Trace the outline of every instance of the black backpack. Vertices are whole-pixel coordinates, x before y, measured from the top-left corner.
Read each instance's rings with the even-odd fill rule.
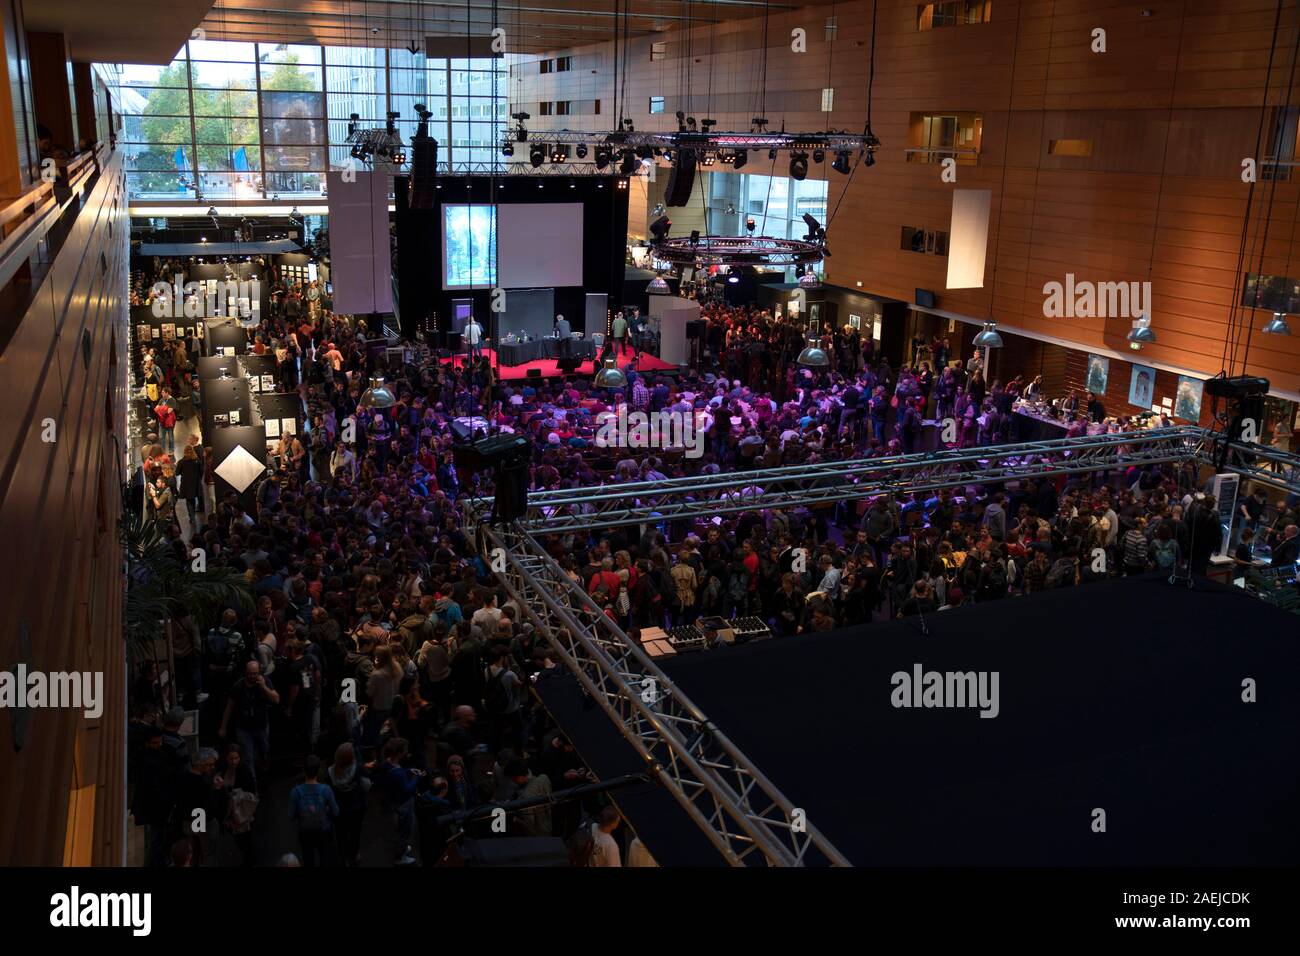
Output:
[[[507,670],[503,669],[496,675],[491,675],[489,666],[484,673],[485,684],[484,697],[484,703],[485,709],[489,714],[498,715],[504,714],[509,703],[509,699],[503,678]]]

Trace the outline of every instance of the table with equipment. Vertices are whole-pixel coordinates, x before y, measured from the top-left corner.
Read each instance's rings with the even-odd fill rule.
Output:
[[[564,356],[564,340],[553,336],[547,336],[524,341],[500,342],[497,349],[498,360],[501,366],[516,366],[543,359],[557,359]],[[567,341],[567,356],[584,360],[592,360],[595,356],[595,343],[589,339],[571,336]]]

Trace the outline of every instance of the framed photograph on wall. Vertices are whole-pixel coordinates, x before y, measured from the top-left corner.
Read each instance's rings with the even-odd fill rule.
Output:
[[[196,337],[200,340],[204,339],[205,327],[205,323],[200,321],[195,328]]]
[[[1107,357],[1091,354],[1087,355],[1087,368],[1085,380],[1085,388],[1097,395],[1103,395],[1106,391],[1108,383],[1109,361]]]
[[[229,424],[233,425],[237,425],[241,423],[241,416],[239,410],[231,410],[229,413]]]
[[[1178,376],[1174,408],[1174,416],[1194,423],[1199,421],[1200,416],[1204,382],[1187,376]]]
[[[278,438],[280,435],[280,423],[278,419],[267,419],[264,424],[265,430],[265,434],[267,438]]]
[[[849,316],[849,325],[850,329],[861,330],[861,315],[851,314]]]
[[[285,418],[281,420],[281,429],[283,434],[292,435],[296,435],[296,419],[292,418]]]
[[[1128,399],[1129,404],[1142,408],[1147,408],[1153,403],[1156,372],[1155,368],[1134,364],[1131,367],[1131,378]]]
[[[276,389],[275,379],[273,375],[264,374],[260,376],[261,386],[261,391],[265,393],[270,393],[275,391]]]
[[[820,321],[816,318],[809,318],[806,329],[809,334],[816,335],[820,334]]]

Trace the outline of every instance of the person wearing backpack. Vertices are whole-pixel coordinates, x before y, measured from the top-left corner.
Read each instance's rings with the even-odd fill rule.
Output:
[[[238,618],[235,610],[228,608],[223,612],[221,624],[209,630],[203,642],[203,660],[206,673],[204,683],[212,699],[223,707],[237,668],[241,668],[248,659],[251,652],[242,634],[236,627]]]
[[[522,683],[518,675],[511,669],[508,648],[498,646],[492,653],[491,661],[485,671],[484,709],[489,721],[489,750],[495,752],[506,746],[518,750],[520,731],[520,713],[522,706],[520,688]]]
[[[302,859],[304,867],[325,866],[330,860],[333,841],[333,824],[340,814],[339,807],[333,790],[330,786],[319,783],[320,758],[313,754],[306,759],[304,770],[305,781],[292,789],[290,796],[290,818],[297,823],[299,840],[302,851]]]
[[[1173,574],[1177,568],[1180,557],[1180,550],[1171,525],[1167,523],[1161,523],[1157,528],[1149,547],[1150,559],[1156,571]]]

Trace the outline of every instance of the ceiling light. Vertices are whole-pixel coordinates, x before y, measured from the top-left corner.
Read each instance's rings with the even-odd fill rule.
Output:
[[[828,355],[820,346],[815,336],[809,335],[806,346],[799,354],[797,358],[797,364],[809,368],[824,368],[830,366],[830,361]]]
[[[1267,334],[1288,336],[1292,334],[1291,330],[1286,320],[1286,313],[1282,312],[1275,312],[1272,319],[1265,326],[1262,331]]]
[[[973,341],[974,345],[979,348],[998,348],[1003,346],[1003,341],[996,329],[996,324],[993,322],[986,322],[982,331],[976,335]]]
[[[1152,344],[1156,342],[1156,335],[1150,327],[1150,316],[1143,316],[1135,322],[1134,327],[1127,333],[1126,338],[1136,349],[1145,344]]]
[[[509,143],[505,143],[502,147],[501,151],[503,155],[508,157],[513,156],[514,150],[513,145]]]
[[[544,144],[532,143],[529,149],[529,159],[530,165],[534,168],[540,167],[545,160],[546,156],[545,148]]]
[[[815,272],[809,270],[799,277],[798,283],[801,289],[810,290],[821,288],[822,282]]]
[[[734,169],[738,170],[746,165],[748,156],[748,150],[742,149],[736,152],[733,163]]]
[[[836,151],[835,158],[831,164],[831,168],[842,174],[847,174],[850,170],[850,153],[846,150]]]
[[[624,388],[627,384],[626,376],[617,366],[615,358],[611,356],[605,359],[602,367],[596,374],[594,378],[594,386],[608,388]]]
[[[584,144],[578,144],[576,148],[576,156],[580,159],[585,159],[588,154],[588,147]]]
[[[390,389],[385,385],[382,377],[376,376],[371,378],[370,387],[365,390],[358,403],[361,407],[372,408],[388,408],[396,404],[396,399]]]
[[[671,293],[671,288],[662,275],[657,274],[654,279],[649,282],[647,286],[647,293],[657,295],[666,295]]]
[[[818,164],[822,163],[824,160],[825,154],[822,149],[815,149],[812,155],[813,161]]]

